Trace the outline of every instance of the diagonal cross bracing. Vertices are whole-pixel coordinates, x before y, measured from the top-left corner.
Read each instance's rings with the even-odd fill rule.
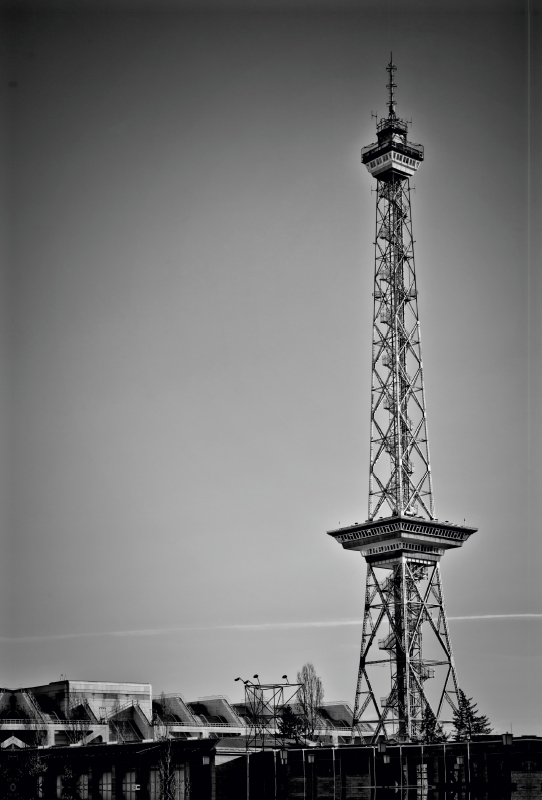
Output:
[[[393,180],[379,180],[376,195],[376,225],[373,336],[371,426],[371,452],[369,480],[369,520],[378,512],[417,514],[421,512],[431,518],[434,512],[429,456],[422,361],[418,314],[411,217],[409,179],[399,177]],[[414,471],[421,477],[414,481],[410,477]],[[388,455],[384,464],[383,451]]]
[[[353,727],[361,723],[375,725],[390,738],[413,739],[419,734],[425,708],[428,704],[443,724],[450,722],[457,703],[457,683],[445,618],[445,613],[440,581],[440,567],[437,562],[429,567],[413,562],[404,557],[395,566],[391,574],[379,577],[377,569],[369,563],[367,567],[367,591]],[[386,696],[379,701],[373,687],[382,682],[382,668],[387,666],[390,672]],[[427,647],[431,635],[431,658],[422,655],[422,627],[426,621],[430,628],[423,635]],[[430,678],[433,685],[429,693],[424,686]],[[384,650],[389,653],[388,658],[381,657]]]

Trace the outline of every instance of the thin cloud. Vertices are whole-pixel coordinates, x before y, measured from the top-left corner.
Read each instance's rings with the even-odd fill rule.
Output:
[[[475,615],[448,617],[448,620],[456,621],[457,620],[469,620],[492,619],[503,619],[516,618],[520,619],[533,618],[542,618],[542,613],[522,613],[520,614],[497,614]]]
[[[104,637],[134,637],[157,636],[170,633],[178,633],[194,631],[239,630],[255,631],[307,629],[314,628],[332,628],[350,626],[362,626],[362,620],[357,619],[349,620],[315,621],[300,621],[232,624],[219,626],[196,626],[157,628],[117,631],[89,632],[13,637],[0,637],[0,642],[7,643],[23,643]],[[523,613],[521,614],[496,614],[453,616],[448,617],[448,621],[487,620],[496,619],[542,619],[542,613]]]
[[[8,642],[17,643],[103,637],[129,637],[152,636],[173,633],[196,631],[237,630],[280,630],[310,628],[337,627],[351,625],[362,625],[362,620],[343,620],[339,621],[277,622],[263,623],[232,624],[219,626],[194,626],[159,628],[115,631],[57,634],[14,637],[0,637],[0,642]]]
[[[265,623],[243,624],[223,626],[224,628],[233,629],[259,630],[274,629],[280,630],[285,629],[313,628],[332,627],[336,627],[358,625],[362,625],[362,620],[336,620],[332,621],[323,621],[287,622]]]

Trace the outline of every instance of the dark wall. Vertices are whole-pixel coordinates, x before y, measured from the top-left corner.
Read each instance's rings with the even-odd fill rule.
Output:
[[[442,798],[469,798],[475,800],[542,798],[542,739],[516,739],[511,746],[504,746],[499,736],[484,741],[420,746],[416,745],[388,746],[384,754],[374,747],[315,748],[308,750],[288,751],[285,763],[278,752],[256,753],[249,756],[248,780],[251,800],[292,800],[297,797],[306,800],[373,800],[389,797],[397,798],[402,789],[402,797],[435,800]],[[216,800],[246,798],[247,768],[245,757],[216,767]]]
[[[373,746],[290,750],[283,757],[280,751],[250,753],[248,759],[243,751],[236,759],[215,766],[216,743],[212,741],[140,743],[133,745],[112,745],[3,751],[0,757],[0,797],[29,800],[37,796],[37,782],[41,780],[44,800],[57,797],[57,776],[63,776],[64,797],[78,798],[75,789],[79,775],[89,775],[89,796],[94,800],[101,800],[100,778],[105,772],[112,775],[112,799],[117,800],[149,800],[149,775],[164,756],[169,754],[173,766],[182,767],[189,782],[190,800],[247,800],[247,784],[249,788],[248,800],[379,800],[390,797],[462,800],[519,800],[542,797],[542,739],[521,737],[506,747],[498,736],[483,741],[466,743],[388,746],[383,753]],[[140,786],[137,790],[127,789],[127,775]]]
[[[184,779],[189,781],[189,795],[192,800],[213,800],[214,790],[214,763],[213,742],[208,740],[186,742],[173,741],[114,745],[100,745],[81,747],[66,747],[4,751],[0,756],[0,799],[8,797],[12,800],[32,800],[39,797],[45,800],[57,799],[57,777],[62,776],[62,797],[66,800],[79,800],[79,776],[87,775],[89,799],[95,800],[150,800],[150,772],[167,762],[172,770],[180,769]],[[104,796],[101,790],[103,775],[108,775],[109,792]],[[42,784],[39,795],[37,783]]]

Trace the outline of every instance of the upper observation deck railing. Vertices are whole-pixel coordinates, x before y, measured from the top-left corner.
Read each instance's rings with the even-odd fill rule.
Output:
[[[362,157],[373,151],[386,151],[391,149],[413,158],[422,159],[424,158],[424,147],[420,144],[409,143],[406,145],[400,142],[395,142],[377,143],[373,143],[361,149]]]
[[[377,125],[377,131],[380,132],[386,128],[393,127],[401,130],[406,133],[408,123],[404,120],[400,118],[396,117],[392,118],[388,117],[380,119]]]

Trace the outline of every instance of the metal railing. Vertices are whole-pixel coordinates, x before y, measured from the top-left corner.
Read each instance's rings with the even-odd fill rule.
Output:
[[[394,708],[396,705],[396,701],[394,697],[390,696],[385,696],[387,697],[381,697],[380,699],[381,707],[384,708]]]
[[[361,149],[362,156],[365,156],[373,151],[376,153],[383,153],[391,150],[416,159],[419,160],[424,158],[424,145],[412,143],[404,144],[400,142],[394,142],[392,143],[386,142],[381,143],[373,143]]]
[[[425,680],[434,678],[435,674],[435,670],[433,667],[427,666],[424,664],[419,665],[417,670],[419,676],[421,680]]]
[[[52,720],[42,719],[0,719],[0,728],[5,725],[16,725],[21,729],[30,729],[38,727],[55,726],[55,727],[68,726],[73,726],[74,722],[78,724],[87,724],[91,727],[95,727],[98,725],[105,725],[107,722],[94,721],[90,720],[83,720],[63,719],[57,718]]]
[[[197,720],[196,715],[192,711],[183,696],[179,692],[175,693],[164,694],[157,698],[154,698],[153,702],[157,702],[164,710],[168,714],[179,717],[179,714],[170,707],[176,703],[181,707],[184,714],[191,720],[195,721],[196,724],[199,724],[199,720]],[[160,716],[153,711],[153,715]]]
[[[157,726],[170,727],[175,727],[222,728],[245,728],[247,724],[243,723],[239,725],[235,723],[199,723],[195,724],[184,722],[175,722],[163,720],[159,717],[155,717],[153,724]],[[324,732],[327,731],[350,731],[350,726],[334,726],[331,721],[328,725],[323,725],[316,729],[316,731]],[[277,727],[272,725],[271,725],[268,727]]]
[[[389,127],[393,127],[401,130],[405,132],[407,131],[407,122],[401,118],[395,117],[391,119],[389,117],[383,118],[377,123],[377,131],[379,132]]]
[[[243,723],[239,725],[232,723],[212,723],[208,724],[198,723],[174,722],[164,721],[157,719],[152,722],[152,727],[162,727],[167,728],[180,727],[184,728],[229,729],[245,730],[246,725]],[[19,728],[44,728],[50,726],[61,728],[73,726],[73,720],[62,720],[58,719],[53,721],[39,720],[3,719],[0,722],[0,729],[5,725],[13,725]],[[327,735],[333,732],[344,733],[351,733],[351,726],[335,726],[331,723],[327,725],[315,728],[315,735]],[[117,734],[124,738],[122,731],[117,730],[119,723],[129,723],[131,726],[131,720],[123,720],[117,721],[111,720]],[[100,726],[107,725],[109,720],[94,722],[85,720],[89,728],[93,728]],[[278,730],[277,726],[270,726],[270,729]]]
[[[238,723],[233,723],[223,722],[213,723],[209,722],[205,723],[200,721],[192,722],[172,721],[163,719],[156,714],[152,724],[156,726],[172,727],[176,726],[181,727],[216,728],[244,728],[246,724],[242,722]]]
[[[379,649],[385,650],[394,648],[396,644],[396,635],[394,632],[390,632],[387,636],[378,640],[378,645]]]
[[[43,713],[34,696],[31,692],[26,691],[22,691],[21,694],[27,701],[38,719],[43,719]]]
[[[120,713],[130,708],[137,708],[145,718],[150,725],[152,723],[148,718],[145,712],[137,700],[130,700],[125,703],[121,706],[115,707],[104,716],[100,718],[106,721],[113,720],[114,717]]]

